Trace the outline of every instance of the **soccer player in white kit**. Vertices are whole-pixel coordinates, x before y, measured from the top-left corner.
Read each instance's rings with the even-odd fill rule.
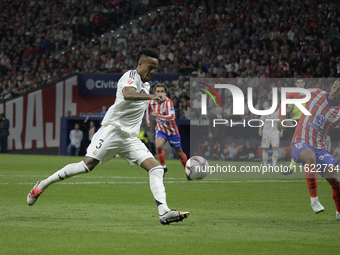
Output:
[[[259,134],[262,138],[261,147],[263,149],[262,154],[263,165],[267,167],[268,157],[268,151],[270,147],[271,144],[272,146],[273,151],[272,158],[272,165],[274,169],[276,165],[278,160],[278,151],[280,140],[280,136],[281,138],[283,134],[283,130],[279,131],[277,128],[277,123],[279,118],[279,114],[280,100],[278,100],[277,108],[275,112],[269,115],[263,115],[260,119],[264,122],[264,126],[259,127]]]
[[[44,180],[38,181],[27,196],[27,201],[28,205],[33,205],[44,190],[53,183],[63,180],[78,174],[87,173],[93,170],[98,163],[104,163],[110,160],[117,154],[126,159],[129,164],[138,164],[149,173],[150,188],[152,192],[158,207],[160,223],[165,224],[181,221],[189,215],[189,212],[182,212],[169,209],[166,202],[166,197],[165,188],[163,182],[163,169],[156,160],[144,144],[137,138],[144,113],[148,105],[148,100],[153,100],[164,101],[166,96],[149,95],[150,86],[148,82],[158,66],[158,56],[156,52],[150,49],[142,49],[137,56],[137,61],[138,65],[136,69],[128,71],[118,80],[116,99],[114,104],[109,108],[102,121],[102,126],[95,134],[88,148],[84,159],[80,162],[67,165]]]

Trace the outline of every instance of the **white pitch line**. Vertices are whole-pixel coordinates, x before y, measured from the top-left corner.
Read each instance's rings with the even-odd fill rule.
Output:
[[[121,179],[127,178],[142,179],[149,179],[149,177],[140,177],[122,176],[94,176],[96,175],[86,176],[82,175],[82,178],[88,178],[92,179],[97,178],[105,178],[110,179],[108,178]],[[0,175],[0,177],[16,177],[23,178],[21,177],[27,178],[25,177],[29,178],[34,177],[41,178],[42,175]],[[177,179],[175,178],[168,178],[171,179]]]
[[[211,179],[213,180],[206,180],[189,182],[184,180],[164,181],[165,184],[181,183],[200,184],[214,184],[235,183],[305,183],[305,180],[275,180],[271,179],[267,180],[234,180],[236,181],[230,180],[224,180],[226,181],[215,179]],[[140,181],[132,182],[134,181],[123,182],[125,181],[117,182],[97,182],[93,181],[95,182],[67,182],[57,183],[55,184],[64,185],[81,185],[112,184],[147,184],[150,182],[146,181]],[[3,182],[5,183],[0,183],[0,185],[31,185],[35,183],[7,183]],[[325,181],[323,180],[319,180],[323,182]]]
[[[245,180],[238,180],[243,178],[235,178],[235,179],[239,179],[234,181],[230,180],[226,181],[225,178],[206,178],[203,180],[197,180],[193,182],[198,183],[198,182],[207,183],[224,183],[253,182],[257,183],[258,182],[262,183],[265,182],[305,182],[305,179],[301,178],[301,180],[294,180],[286,179],[288,180],[278,179],[260,179],[260,180],[253,178],[255,179],[249,179],[245,178],[243,179]],[[96,176],[92,175],[90,176],[78,175],[80,176],[76,176],[73,178],[96,179],[143,179],[147,180],[150,178],[148,177],[124,176]],[[0,177],[8,177],[29,178],[40,178],[43,176],[39,175],[0,175]],[[167,180],[171,180],[176,181],[176,180],[185,182],[186,183],[188,181],[184,181],[183,178],[166,177],[163,182],[167,182]],[[325,180],[321,179],[317,181],[323,181]],[[100,183],[108,183],[106,182],[97,182]],[[232,179],[234,178],[229,178]],[[88,182],[91,183],[93,182]],[[129,183],[131,182],[126,182]]]

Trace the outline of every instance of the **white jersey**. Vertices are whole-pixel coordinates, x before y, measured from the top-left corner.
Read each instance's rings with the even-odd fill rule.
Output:
[[[269,115],[265,115],[261,116],[261,120],[265,121],[264,122],[263,129],[263,136],[269,136],[273,137],[278,136],[279,138],[280,132],[277,128],[277,123],[279,119],[279,110],[278,110],[273,113]]]
[[[115,103],[109,108],[102,121],[102,125],[105,126],[110,124],[115,126],[122,132],[125,137],[133,136],[137,137],[140,131],[140,128],[145,111],[148,105],[148,100],[140,100],[136,101],[132,100],[124,100],[122,89],[126,86],[130,86],[136,88],[136,91],[145,94],[149,94],[150,86],[148,82],[143,83],[140,76],[137,72],[137,70],[130,70],[125,73],[119,80],[117,86],[117,90]]]

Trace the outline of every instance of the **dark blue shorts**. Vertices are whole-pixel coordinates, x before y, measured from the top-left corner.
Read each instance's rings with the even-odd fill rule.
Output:
[[[156,130],[156,140],[159,137],[161,137],[168,141],[169,141],[170,146],[176,149],[180,149],[182,148],[180,138],[178,134],[171,136],[166,135],[165,133],[159,130]]]
[[[304,164],[299,157],[300,154],[302,150],[306,148],[310,148],[315,154],[316,158],[316,167],[315,169],[321,177],[322,176],[325,169],[328,165],[338,164],[338,161],[334,159],[332,155],[329,153],[327,149],[317,149],[304,143],[293,143],[291,149],[290,153],[292,158],[294,161],[303,165]]]

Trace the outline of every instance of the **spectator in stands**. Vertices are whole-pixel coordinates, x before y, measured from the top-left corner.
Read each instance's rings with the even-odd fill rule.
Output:
[[[226,119],[226,115],[223,112],[223,108],[221,107],[216,107],[215,113],[209,118],[209,127],[208,136],[210,140],[209,142],[210,144],[210,157],[212,154],[212,152],[216,142],[218,141],[220,149],[219,153],[221,154],[216,157],[223,159],[222,153],[225,146],[225,140],[227,135],[226,132],[226,126],[224,125],[217,125],[213,127],[214,120],[219,119]]]
[[[209,152],[209,141],[207,140],[205,140],[203,144],[200,145],[200,155],[206,158],[209,158],[210,157]]]
[[[169,73],[177,69],[185,75],[192,66],[199,77],[233,77],[240,75],[239,71],[251,76],[255,86],[258,77],[268,74],[272,77],[305,75],[303,77],[338,77],[340,73],[340,66],[331,58],[339,52],[340,45],[338,21],[332,10],[325,5],[318,6],[318,14],[314,13],[311,3],[294,2],[276,3],[274,10],[270,2],[261,3],[261,9],[254,4],[240,14],[236,13],[236,18],[229,14],[230,8],[213,8],[221,5],[219,0],[199,1],[200,7],[196,13],[192,11],[193,5],[185,1],[167,7],[164,13],[156,13],[155,17],[149,16],[138,23],[136,28],[126,29],[122,35],[130,42],[121,48],[109,39],[108,51],[114,59],[123,54],[125,64],[121,60],[104,67],[111,72],[119,72],[133,66],[132,58],[142,45],[146,46],[159,40],[160,50],[164,56],[164,63],[160,62],[160,72]],[[95,72],[104,68],[98,62],[106,52],[97,36],[102,34],[106,28],[115,28],[134,14],[147,10],[150,6],[139,1],[118,1],[108,2],[102,5],[98,3],[93,6],[91,1],[86,1],[80,6],[69,4],[52,4],[45,0],[29,2],[22,0],[18,0],[16,5],[8,6],[8,13],[18,13],[21,18],[26,13],[30,13],[34,24],[29,23],[26,18],[16,20],[16,15],[8,16],[6,22],[17,25],[17,30],[10,26],[2,26],[0,57],[6,56],[1,67],[2,74],[16,75],[23,66],[23,72],[31,72],[33,68],[43,68],[40,74],[46,71],[49,76],[45,81],[54,81],[59,78],[59,74],[66,75],[79,72]],[[48,57],[53,54],[51,61],[44,66],[39,62],[32,66],[32,62],[35,57],[42,58],[42,52]],[[61,51],[67,52],[67,45],[76,48],[67,55],[67,62],[59,64],[58,57]],[[296,6],[304,6],[299,13],[309,19],[298,19],[289,11]],[[233,70],[226,70],[225,65],[234,61]],[[0,87],[1,95],[8,94],[7,88]],[[91,66],[86,68],[87,60],[91,60]],[[42,86],[36,76],[37,81],[31,83]],[[176,67],[175,58],[182,66]],[[94,54],[98,55],[100,59],[90,57]],[[266,64],[266,73],[261,68]],[[316,69],[321,62],[323,68]],[[29,83],[26,92],[31,91]],[[115,17],[111,23],[110,18]]]
[[[106,105],[102,105],[101,111],[98,113],[102,114],[105,114],[107,111],[107,106]]]
[[[239,154],[239,159],[246,160],[253,160],[255,159],[256,151],[254,147],[251,144],[250,140],[246,140],[246,142]]]
[[[189,100],[182,100],[179,105],[179,108],[180,114],[179,118],[184,119],[190,119],[190,106],[188,104]]]
[[[232,141],[230,146],[229,147],[224,149],[224,153],[226,157],[224,158],[235,160],[237,159],[238,151],[238,149],[235,141]]]
[[[8,140],[10,123],[8,119],[4,116],[6,115],[2,113],[0,115],[0,146],[1,148],[0,152],[3,153],[7,153],[8,145]]]
[[[68,146],[68,155],[71,156],[79,156],[80,148],[81,150],[81,145],[83,137],[83,133],[81,129],[80,131],[80,127],[79,123],[76,123],[73,130],[71,130],[69,136],[70,142]]]

